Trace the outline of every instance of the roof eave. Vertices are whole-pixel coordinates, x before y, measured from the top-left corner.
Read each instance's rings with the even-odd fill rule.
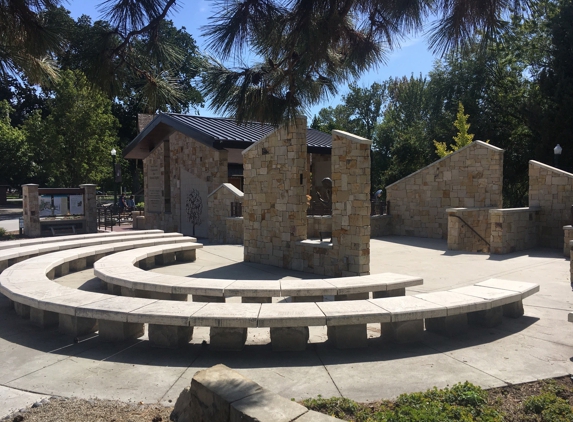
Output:
[[[124,158],[129,159],[145,159],[151,152],[158,145],[169,138],[169,136],[175,132],[180,132],[212,148],[217,148],[214,146],[215,138],[191,127],[171,117],[167,114],[160,113],[147,125],[143,131],[126,146],[122,152]]]

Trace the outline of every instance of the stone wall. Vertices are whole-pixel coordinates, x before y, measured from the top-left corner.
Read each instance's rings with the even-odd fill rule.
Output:
[[[223,244],[237,243],[237,224],[230,222],[228,227],[227,221],[231,214],[231,203],[243,203],[244,193],[229,183],[224,183],[208,195],[208,204],[209,220],[208,224],[209,230],[209,239],[210,243]],[[242,241],[242,233],[241,235],[241,243]]]
[[[371,237],[379,237],[388,236],[392,234],[392,215],[376,215],[371,217]]]
[[[243,244],[244,240],[243,233],[244,235],[244,221],[243,217],[229,217],[225,219],[226,231],[226,244]]]
[[[558,169],[535,161],[529,161],[529,203],[530,207],[541,207],[539,218],[540,230],[539,245],[544,247],[561,248],[563,240],[563,226],[571,223],[571,217],[570,210],[573,203],[573,174]]]
[[[22,185],[23,205],[23,213],[24,233],[26,237],[40,237],[41,233],[40,215],[39,208],[39,192],[38,194],[39,185],[35,184]]]
[[[491,227],[489,219],[489,211],[493,208],[451,208],[446,210],[448,217],[448,231],[447,242],[449,250],[476,252],[489,252],[489,244],[491,233]]]
[[[186,199],[192,190],[197,190],[201,199],[203,211],[201,224],[197,225],[195,234],[199,237],[208,237],[208,194],[222,184],[228,181],[227,151],[213,149],[179,132],[176,132],[170,136],[169,140],[156,147],[144,161],[145,209],[146,229],[161,229],[167,231],[178,231],[187,235],[193,235],[193,228],[187,219],[186,206]],[[162,182],[161,186],[167,186],[169,190],[167,197],[165,188],[161,189],[158,207],[151,209],[150,204],[152,191],[149,186],[150,180],[150,171],[155,171],[159,173]],[[168,145],[169,151],[169,172],[165,175],[165,149]],[[165,204],[168,197],[170,204]]]
[[[295,243],[307,238],[306,208],[309,174],[306,139],[306,118],[298,118],[292,125],[282,126],[272,133],[243,151],[244,181],[243,215],[244,221],[244,262],[255,262],[287,268],[303,270],[303,262],[295,256]]]
[[[184,388],[177,400],[169,420],[176,422],[196,422],[200,421],[219,422],[242,421],[277,422],[291,422],[297,421],[334,422],[340,420],[329,416],[309,410],[305,407],[287,398],[281,397],[224,365],[221,364],[199,371],[193,376],[190,387]]]
[[[435,238],[447,238],[448,222],[446,208],[502,207],[503,155],[503,150],[480,141],[475,142],[386,187],[387,199],[391,204],[393,234]]]
[[[564,239],[563,252],[565,257],[569,258],[570,256],[570,242],[573,241],[573,227],[572,225],[568,225],[563,227],[564,233]]]
[[[306,119],[298,118],[292,125],[282,127],[243,152],[244,163],[245,193],[243,205],[244,227],[244,260],[331,276],[369,274],[370,208],[369,198],[370,182],[370,141],[341,131],[332,131],[331,177],[333,181],[332,196],[332,243],[308,240],[306,211],[309,188],[309,162],[306,149]]]
[[[490,252],[493,254],[504,254],[532,248],[537,246],[539,237],[539,227],[541,211],[538,207],[523,207],[525,208],[501,209],[496,209],[489,212],[489,216],[491,227]]]
[[[307,216],[307,239],[320,239],[320,232],[332,232],[332,216],[328,215],[321,216],[315,215]]]

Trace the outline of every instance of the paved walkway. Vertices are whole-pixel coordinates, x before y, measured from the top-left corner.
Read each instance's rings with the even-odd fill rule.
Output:
[[[345,396],[358,401],[369,401],[395,397],[401,393],[443,387],[467,380],[486,388],[570,374],[573,370],[573,326],[567,322],[567,313],[573,309],[573,296],[569,281],[569,262],[558,251],[538,249],[508,255],[494,256],[446,251],[445,241],[403,237],[387,237],[371,240],[372,274],[389,271],[423,276],[425,285],[407,290],[408,294],[438,290],[471,284],[493,277],[534,282],[541,284],[541,291],[525,300],[525,316],[515,320],[505,319],[501,326],[491,329],[471,327],[467,334],[451,339],[426,332],[422,342],[410,345],[383,344],[378,337],[379,325],[369,324],[369,348],[340,351],[325,343],[326,329],[311,327],[311,343],[305,352],[274,353],[270,350],[268,329],[252,329],[244,351],[235,353],[211,352],[201,342],[208,339],[208,328],[196,328],[193,341],[187,347],[177,350],[153,349],[144,341],[115,344],[101,344],[95,336],[76,344],[53,329],[40,329],[17,317],[4,297],[0,302],[0,417],[15,409],[31,404],[45,395],[93,397],[172,404],[197,371],[222,362],[266,387],[288,398]],[[312,278],[312,275],[242,262],[242,246],[212,246],[197,251],[197,262],[155,269],[159,273],[222,278],[238,278],[279,279],[285,277]],[[87,270],[58,279],[62,284],[89,290],[99,290],[99,283],[93,277],[93,270]]]

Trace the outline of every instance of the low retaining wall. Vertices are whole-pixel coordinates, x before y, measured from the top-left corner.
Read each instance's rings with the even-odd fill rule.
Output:
[[[243,217],[229,217],[225,219],[225,224],[226,232],[225,236],[226,244],[243,244],[243,230],[244,224]]]
[[[539,239],[540,207],[524,207],[522,208],[496,209],[490,211],[491,232],[490,251],[493,254],[504,254],[532,248],[538,245]]]
[[[371,217],[371,237],[377,237],[388,236],[392,234],[392,215],[377,215]]]
[[[309,411],[306,407],[272,392],[224,365],[220,364],[196,373],[192,379],[191,386],[184,389],[178,398],[170,418],[173,422],[219,422],[242,421],[274,422],[279,421],[289,422],[293,421],[302,422],[334,422],[340,420],[314,411]]]
[[[448,249],[453,250],[475,252],[489,252],[489,245],[491,233],[491,228],[489,219],[490,211],[494,209],[490,207],[482,207],[480,208],[450,208],[446,210],[448,217],[448,234],[447,239]]]

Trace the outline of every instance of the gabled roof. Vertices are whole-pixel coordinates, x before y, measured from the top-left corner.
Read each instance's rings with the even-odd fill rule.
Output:
[[[253,123],[239,124],[234,119],[207,117],[170,113],[160,113],[150,122],[138,136],[131,141],[123,151],[124,158],[133,159],[145,159],[153,149],[172,134],[177,131],[215,149],[222,149],[231,148],[244,149],[273,132],[277,128],[269,124]],[[307,129],[307,140],[308,152],[330,154],[331,146],[331,135],[312,129]]]

